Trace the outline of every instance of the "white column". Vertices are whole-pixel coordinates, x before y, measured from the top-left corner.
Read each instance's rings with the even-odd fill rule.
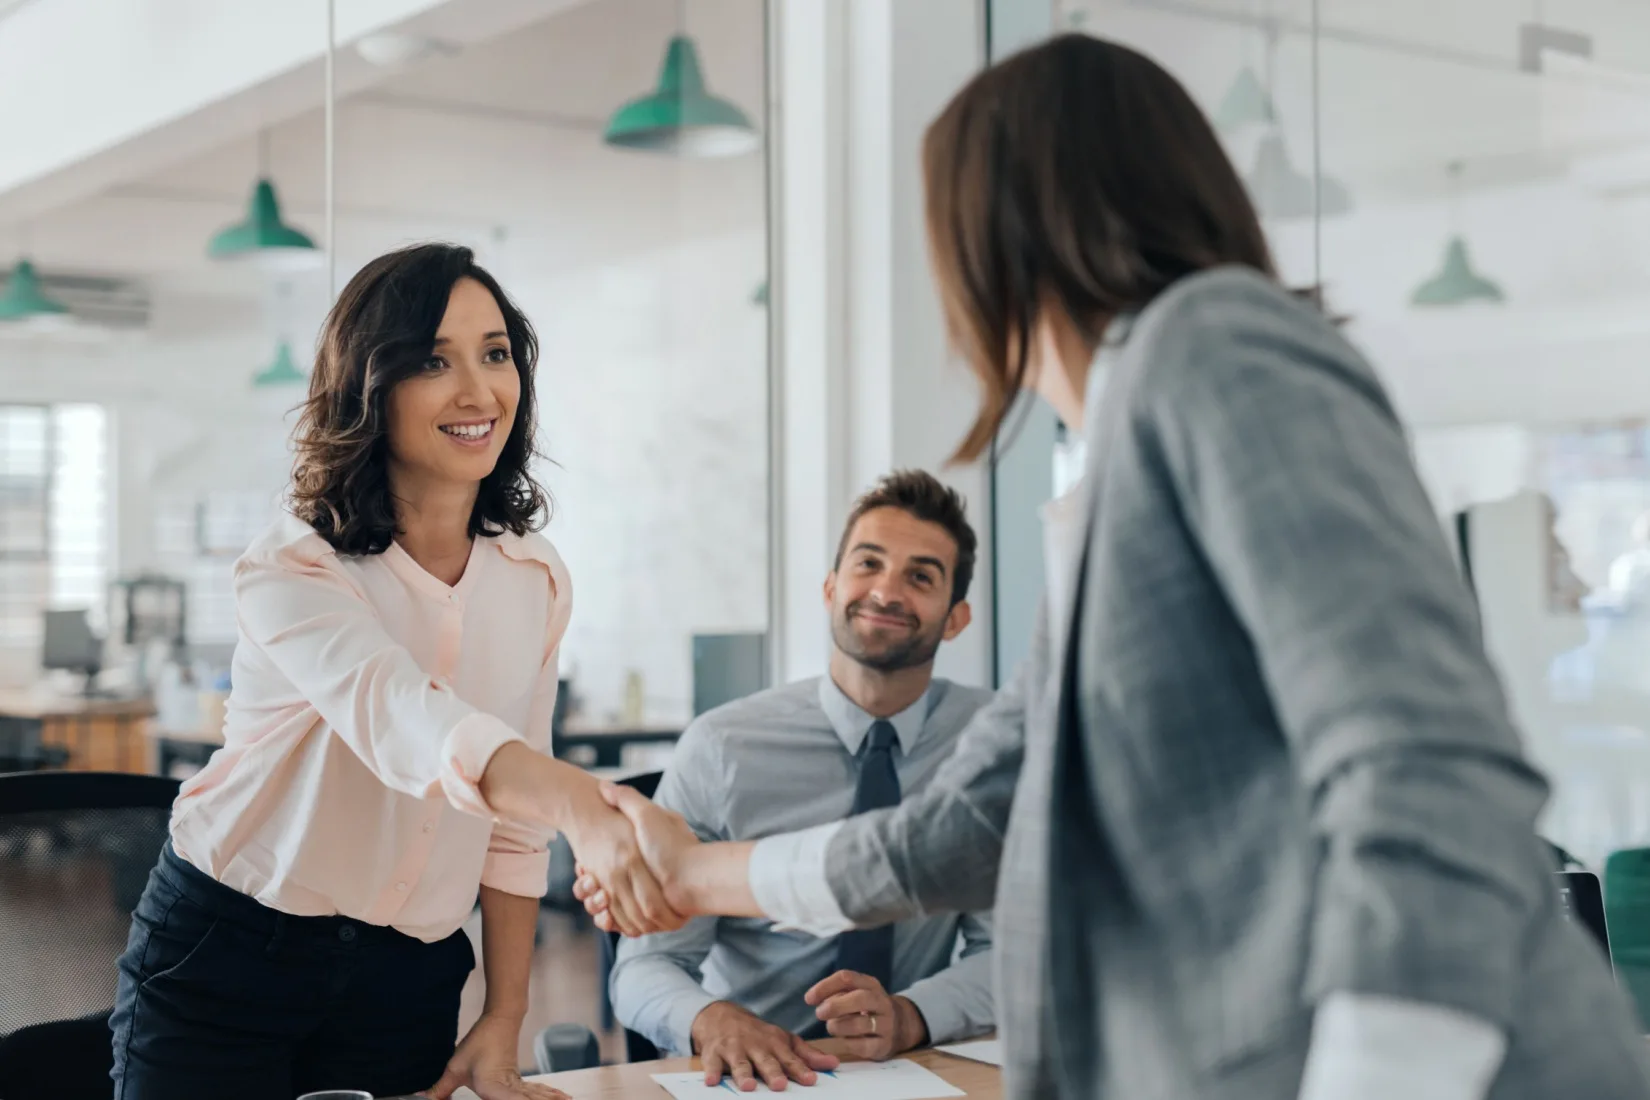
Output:
[[[830,649],[821,591],[850,501],[882,474],[900,466],[928,468],[967,495],[981,545],[972,600],[976,624],[941,653],[940,672],[962,682],[988,683],[990,671],[989,498],[984,468],[945,469],[944,462],[972,419],[975,392],[969,375],[949,354],[928,266],[922,216],[920,149],[922,131],[983,60],[982,4],[966,0],[776,0],[772,7],[775,294],[775,513],[773,531],[775,674],[780,682],[822,672]]]

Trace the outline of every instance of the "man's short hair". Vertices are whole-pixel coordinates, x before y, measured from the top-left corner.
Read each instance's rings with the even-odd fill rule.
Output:
[[[900,470],[883,477],[875,486],[855,501],[843,529],[832,570],[839,568],[850,536],[857,522],[869,512],[883,508],[898,509],[917,519],[935,524],[945,529],[956,544],[956,559],[952,574],[952,607],[966,599],[976,562],[977,536],[966,516],[966,500],[954,489],[946,486],[930,473],[922,470]]]

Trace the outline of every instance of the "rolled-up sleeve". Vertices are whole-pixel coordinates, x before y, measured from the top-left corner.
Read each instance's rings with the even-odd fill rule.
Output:
[[[466,703],[449,688],[428,676],[411,653],[389,635],[373,608],[347,580],[301,544],[262,555],[244,557],[235,565],[234,590],[240,627],[246,641],[257,647],[377,778],[392,789],[420,798],[440,793],[459,811],[483,817],[493,816],[478,787],[491,757],[504,745],[524,738],[505,722]]]

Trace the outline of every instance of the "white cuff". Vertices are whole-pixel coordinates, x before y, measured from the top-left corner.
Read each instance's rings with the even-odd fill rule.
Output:
[[[749,859],[748,880],[755,901],[780,930],[804,932],[819,938],[830,938],[855,927],[843,913],[830,888],[826,872],[826,853],[830,842],[843,822],[838,821],[801,831],[764,838],[756,843]]]
[[[1298,1100],[1484,1100],[1501,1066],[1507,1042],[1502,1031],[1482,1019],[1451,1008],[1381,996],[1343,992],[1331,994],[1320,1003],[1314,1017],[1313,1035]]]

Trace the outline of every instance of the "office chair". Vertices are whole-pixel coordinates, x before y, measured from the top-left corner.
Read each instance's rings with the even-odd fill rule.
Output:
[[[534,1040],[536,1067],[541,1074],[596,1067],[600,1064],[598,1040],[591,1030],[579,1024],[554,1024],[542,1030]],[[598,933],[600,950],[598,975],[600,1016],[603,1030],[610,1030],[615,1023],[609,993],[610,978],[619,939],[618,933]],[[659,1058],[659,1052],[647,1038],[625,1029],[626,1062],[650,1061]],[[623,785],[633,787],[651,800],[662,777],[662,772],[649,772],[619,781]]]
[[[176,780],[153,776],[78,772],[40,772],[0,776],[0,1096],[8,1100],[109,1100],[112,1094],[109,1020],[116,986],[115,960],[125,944],[131,915],[166,839],[171,807],[179,786]]]

